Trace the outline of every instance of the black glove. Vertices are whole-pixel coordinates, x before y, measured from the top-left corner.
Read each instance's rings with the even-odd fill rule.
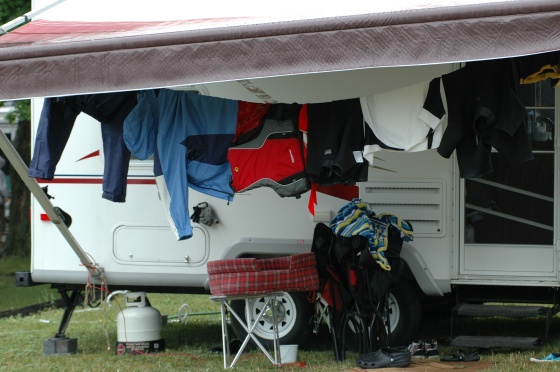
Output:
[[[202,202],[201,204],[198,205],[193,207],[194,212],[190,217],[191,220],[196,223],[199,223],[200,219],[200,217],[203,207],[201,207]],[[205,202],[204,204],[206,204]]]
[[[193,206],[194,213],[189,217],[193,222],[198,223],[204,224],[208,226],[218,222],[217,218],[212,209],[206,202],[203,202],[194,207]]]

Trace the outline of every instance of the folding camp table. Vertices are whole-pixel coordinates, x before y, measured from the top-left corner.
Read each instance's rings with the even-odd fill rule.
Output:
[[[253,333],[257,324],[270,309],[272,313],[272,319],[276,320],[276,298],[282,296],[283,292],[271,292],[269,293],[228,296],[212,296],[210,299],[221,304],[222,340],[223,351],[224,369],[233,368],[251,339],[274,365],[281,365],[281,358],[279,348],[279,340],[277,323],[273,320],[273,348],[274,358]],[[244,328],[247,334],[234,358],[230,364],[231,356],[229,345],[229,338],[227,326],[227,312],[231,313]],[[259,298],[265,298],[264,311],[259,313],[255,320],[251,319],[250,307],[250,301]],[[231,306],[229,300],[245,300],[245,321],[239,316]]]

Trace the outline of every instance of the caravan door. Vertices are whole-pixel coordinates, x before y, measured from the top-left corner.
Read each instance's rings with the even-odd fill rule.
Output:
[[[493,172],[481,178],[461,180],[460,193],[461,206],[460,211],[460,249],[456,256],[459,282],[476,282],[482,280],[486,283],[493,280],[500,282],[507,280],[515,284],[548,285],[557,281],[557,251],[556,247],[557,205],[558,152],[556,144],[557,134],[554,123],[558,120],[557,110],[558,100],[549,80],[534,84],[521,86],[520,96],[528,111],[527,126],[535,159],[518,167],[508,168],[497,151],[492,153]]]

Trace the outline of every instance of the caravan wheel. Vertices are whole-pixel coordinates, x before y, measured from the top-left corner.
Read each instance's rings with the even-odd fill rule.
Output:
[[[307,300],[308,292],[290,292],[278,297],[276,303],[276,321],[281,344],[295,344],[304,345],[311,335],[310,320],[313,313],[313,305]],[[265,314],[261,320],[256,326],[254,333],[262,344],[266,347],[273,348],[273,320],[271,308],[264,308],[265,298],[256,298],[255,300],[251,300],[249,312],[254,320],[264,310]],[[231,302],[232,309],[243,319],[245,319],[245,300],[236,300]],[[239,339],[243,340],[247,334],[244,329],[234,317],[230,317],[233,330]]]
[[[404,346],[409,345],[412,340],[415,336],[419,327],[421,319],[421,307],[419,298],[411,282],[407,280],[401,280],[393,285],[389,298],[389,314],[388,318],[391,330],[391,346]]]

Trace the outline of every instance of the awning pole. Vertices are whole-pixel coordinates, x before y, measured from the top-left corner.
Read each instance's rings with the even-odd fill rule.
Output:
[[[13,29],[27,23],[31,21],[33,17],[61,3],[66,0],[58,0],[38,10],[33,10],[13,20],[8,22],[0,27],[0,35],[3,35],[9,32]]]
[[[32,194],[37,200],[47,214],[50,219],[59,230],[78,257],[80,261],[87,269],[93,278],[101,278],[103,275],[103,269],[97,266],[97,264],[92,262],[88,256],[81,247],[62,220],[60,215],[56,212],[53,205],[46,194],[35,179],[28,176],[28,168],[11,142],[6,136],[4,132],[0,130],[0,148],[4,153],[11,165],[16,171]]]

